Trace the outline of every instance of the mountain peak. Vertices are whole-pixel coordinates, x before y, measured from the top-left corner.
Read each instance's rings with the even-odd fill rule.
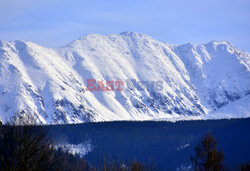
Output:
[[[139,36],[143,35],[143,34],[135,32],[129,31],[125,31],[118,34],[121,34],[119,35],[132,36]]]
[[[158,41],[146,35],[134,32],[124,32],[119,34],[100,35],[91,33],[80,38],[61,48],[49,49],[38,45],[31,46],[29,42],[17,41],[8,46],[4,46],[4,50],[0,52],[0,117],[4,122],[14,115],[22,118],[26,115],[32,115],[38,123],[74,123],[94,121],[121,120],[142,120],[162,118],[167,118],[171,119],[196,117],[203,118],[204,114],[209,114],[240,100],[244,102],[243,110],[233,107],[234,112],[250,111],[246,108],[248,101],[244,100],[250,93],[249,77],[250,57],[249,53],[244,53],[240,51],[236,53],[229,53],[230,43],[223,41],[219,42],[213,41],[207,44],[199,45],[190,43],[177,46],[168,45]],[[87,91],[88,79],[102,82],[105,87],[108,81],[123,81],[123,91],[106,91],[102,88],[98,91]],[[23,50],[26,46],[30,46],[28,50]],[[249,112],[241,116],[250,116]]]

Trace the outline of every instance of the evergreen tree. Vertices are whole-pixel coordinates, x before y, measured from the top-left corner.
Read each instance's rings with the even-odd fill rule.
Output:
[[[217,149],[217,141],[215,137],[212,134],[208,133],[207,133],[205,137],[202,140],[201,144],[197,145],[195,149],[195,156],[192,156],[191,159],[194,165],[195,169],[195,170],[200,171],[200,170],[209,171],[214,171],[223,170],[223,166],[222,164],[224,159],[224,155],[221,149],[218,152]]]
[[[53,164],[52,162],[53,154],[53,148],[50,141],[45,128],[36,126],[27,126],[5,125],[1,126],[0,137],[0,170],[47,170],[51,168]]]
[[[241,171],[249,171],[250,169],[250,160],[249,162],[242,165],[241,166]]]

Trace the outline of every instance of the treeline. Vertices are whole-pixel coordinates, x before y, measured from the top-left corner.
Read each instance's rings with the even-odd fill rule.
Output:
[[[116,163],[114,162],[110,163],[104,162],[102,166],[93,166],[89,165],[87,161],[78,154],[72,154],[66,151],[60,147],[56,148],[53,145],[53,143],[48,135],[46,127],[40,126],[35,126],[25,125],[21,126],[11,125],[0,125],[0,171],[42,171],[46,170],[57,171],[57,170],[64,171],[80,171],[113,170],[132,171],[151,170],[141,163],[135,160],[132,162],[122,162]]]
[[[40,126],[34,126],[26,125],[22,126],[12,125],[0,125],[0,170],[7,171],[22,171],[57,170],[63,171],[72,170],[80,171],[82,170],[86,171],[91,170],[102,170],[107,171],[112,170],[132,171],[155,170],[159,170],[157,166],[144,164],[135,160],[131,162],[108,162],[104,161],[102,165],[96,165],[90,164],[83,158],[77,154],[74,155],[60,148],[55,148],[46,127]],[[191,158],[193,170],[210,171],[214,171],[227,170],[223,163],[225,158],[222,149],[218,149],[216,138],[211,133],[207,133],[202,139],[202,140],[195,148],[194,154]],[[250,165],[248,163],[241,166],[241,171],[250,170]]]
[[[114,160],[116,162],[136,159],[141,162],[156,166],[162,170],[171,170],[172,168],[185,167],[190,166],[190,157],[194,152],[195,146],[200,142],[202,138],[207,132],[211,132],[216,137],[226,156],[224,163],[227,167],[233,170],[240,170],[240,165],[250,159],[250,155],[249,140],[250,136],[249,132],[250,126],[250,118],[246,119],[237,119],[189,121],[168,122],[164,121],[132,121],[125,121],[105,122],[63,125],[51,125],[47,126],[52,139],[60,143],[62,142],[66,142],[70,144],[79,144],[87,140],[93,148],[92,151],[85,156],[86,160],[95,165],[103,165],[103,159],[105,158],[108,163],[112,162]]]
[[[54,148],[53,144],[47,133],[47,131],[44,127],[32,126],[27,125],[21,126],[10,125],[8,126],[5,125],[0,127],[0,170],[7,171],[11,170],[14,171],[22,171],[57,170],[89,170],[89,166],[87,162],[79,156],[75,155],[62,151],[62,149],[58,149]]]

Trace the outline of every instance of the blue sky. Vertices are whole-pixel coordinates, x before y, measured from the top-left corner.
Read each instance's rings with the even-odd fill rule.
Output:
[[[214,40],[226,40],[231,42],[239,48],[250,52],[250,0],[148,0],[21,0],[0,0],[0,40],[28,40],[49,47],[58,47],[66,44],[88,33],[97,33],[101,34],[118,33],[125,31],[133,31],[147,34],[158,40],[174,44],[181,44],[189,42],[198,43],[205,43]]]

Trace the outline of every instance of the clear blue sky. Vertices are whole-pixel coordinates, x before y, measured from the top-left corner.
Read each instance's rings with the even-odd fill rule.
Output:
[[[58,47],[68,43],[73,40],[86,34],[92,32],[101,34],[118,33],[125,31],[133,31],[147,34],[161,41],[176,44],[180,44],[189,42],[198,43],[205,43],[214,40],[226,40],[231,42],[239,48],[250,52],[250,0],[150,0],[0,0],[0,40],[15,40],[19,39],[32,41],[48,47]]]

